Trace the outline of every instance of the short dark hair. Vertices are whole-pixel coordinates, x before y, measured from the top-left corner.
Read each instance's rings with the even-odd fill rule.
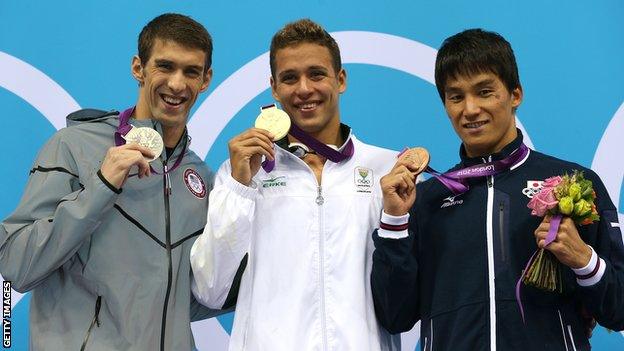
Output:
[[[519,75],[514,53],[509,43],[500,34],[480,29],[469,29],[445,39],[436,57],[435,70],[435,83],[440,96],[443,102],[445,101],[444,91],[448,80],[463,75],[472,75],[480,73],[489,72],[496,74],[510,92],[520,87]]]
[[[167,13],[158,16],[151,20],[142,30],[138,39],[138,55],[143,65],[147,63],[151,55],[152,48],[156,39],[169,40],[188,48],[201,50],[205,53],[206,57],[204,70],[206,71],[211,67],[213,46],[211,37],[205,27],[188,16],[172,13]]]
[[[270,67],[272,76],[275,78],[275,64],[276,52],[281,49],[303,43],[311,43],[320,45],[327,48],[330,53],[334,70],[337,74],[342,67],[339,47],[335,40],[323,27],[309,19],[301,19],[294,22],[288,23],[273,36],[270,48]]]

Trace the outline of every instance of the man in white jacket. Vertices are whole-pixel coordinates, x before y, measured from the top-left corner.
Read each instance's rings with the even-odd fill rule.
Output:
[[[339,49],[334,39],[318,24],[306,19],[288,24],[273,36],[270,53],[272,95],[289,115],[294,125],[288,136],[276,141],[268,131],[252,127],[229,141],[230,159],[220,167],[210,197],[207,226],[192,248],[191,263],[194,274],[193,292],[199,301],[210,307],[221,308],[236,303],[236,312],[229,350],[389,350],[399,347],[398,336],[392,337],[378,325],[375,317],[370,286],[371,258],[373,247],[370,235],[379,222],[382,200],[378,179],[391,169],[396,160],[396,152],[365,144],[354,137],[349,127],[340,122],[339,95],[346,90],[346,73],[341,64]],[[274,167],[261,166],[263,155]],[[303,132],[294,138],[293,127]],[[312,139],[319,141],[322,146],[316,147]]]

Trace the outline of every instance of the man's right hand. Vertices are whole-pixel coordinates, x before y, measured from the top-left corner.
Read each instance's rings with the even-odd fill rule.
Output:
[[[100,169],[102,176],[112,185],[120,190],[127,178],[131,168],[136,165],[138,168],[138,177],[149,176],[151,172],[146,157],[150,159],[154,157],[154,153],[149,149],[141,146],[135,143],[130,143],[123,145],[109,148]]]
[[[273,146],[273,136],[268,131],[257,128],[250,128],[229,141],[228,145],[230,157],[230,161],[232,169],[231,174],[234,179],[240,183],[249,186],[252,178],[259,170],[264,155],[268,160],[274,160],[275,154]]]
[[[412,162],[403,158],[399,158],[390,173],[381,178],[380,183],[383,195],[384,213],[395,216],[401,216],[407,214],[414,203],[416,198],[416,188],[415,183],[417,175],[418,167]]]

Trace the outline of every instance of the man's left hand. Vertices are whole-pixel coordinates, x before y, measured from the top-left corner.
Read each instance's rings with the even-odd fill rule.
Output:
[[[545,247],[544,246],[545,240],[550,227],[551,216],[546,216],[535,231],[535,237],[539,248],[544,248],[553,253],[560,262],[567,266],[575,269],[585,267],[590,261],[592,253],[591,248],[581,239],[575,224],[569,217],[563,217],[560,224],[555,240]]]

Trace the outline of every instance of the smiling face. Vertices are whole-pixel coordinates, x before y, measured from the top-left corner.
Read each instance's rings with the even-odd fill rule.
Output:
[[[521,87],[517,88],[510,92],[496,74],[489,72],[465,76],[449,77],[444,88],[444,103],[446,111],[457,134],[462,141],[469,157],[484,156],[497,152],[516,138],[517,134],[515,123],[515,109],[520,105],[523,95]]]
[[[133,58],[132,67],[132,74],[140,83],[139,96],[134,116],[138,119],[152,118],[163,125],[165,144],[170,147],[175,145],[183,133],[189,113],[199,94],[207,89],[212,76],[212,69],[205,70],[206,55],[201,49],[190,49],[172,41],[165,41],[157,38],[154,42],[148,61],[144,64],[137,55]]]
[[[333,66],[331,54],[327,48],[318,44],[305,42],[277,50],[275,54],[275,78],[271,77],[271,84],[273,96],[282,106],[296,125],[322,142],[334,144],[339,135],[340,118],[339,113],[339,95],[346,90],[346,72],[341,68],[337,73]]]

